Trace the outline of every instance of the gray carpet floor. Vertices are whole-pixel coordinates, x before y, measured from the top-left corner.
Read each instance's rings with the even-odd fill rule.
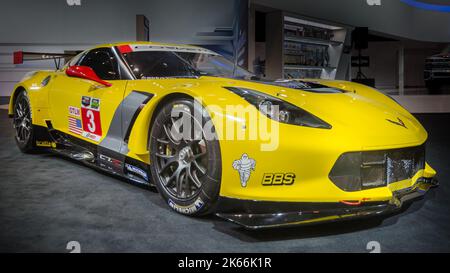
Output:
[[[79,241],[82,252],[369,252],[366,248],[368,241],[379,241],[382,252],[450,252],[450,136],[445,132],[450,123],[450,115],[444,114],[418,116],[430,133],[427,159],[439,173],[440,187],[432,191],[423,199],[412,204],[401,213],[386,218],[362,220],[315,226],[278,229],[259,231],[248,231],[214,217],[198,218],[185,217],[170,211],[154,190],[140,187],[91,169],[72,161],[53,154],[27,155],[20,153],[13,140],[13,132],[5,110],[0,110],[0,252],[68,252],[66,246],[69,241]]]

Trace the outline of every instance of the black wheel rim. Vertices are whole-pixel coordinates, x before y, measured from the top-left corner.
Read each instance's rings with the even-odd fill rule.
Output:
[[[172,196],[182,201],[191,199],[199,193],[202,187],[202,177],[207,174],[207,151],[206,142],[202,131],[200,130],[196,137],[194,133],[190,138],[181,137],[181,127],[173,117],[162,124],[162,129],[160,134],[154,140],[156,144],[156,150],[155,154],[156,158],[155,167],[162,185],[167,192]],[[192,118],[191,120],[198,125],[198,123]]]
[[[13,126],[16,132],[16,139],[21,143],[28,143],[31,133],[31,115],[30,108],[27,98],[21,95],[15,105],[14,113]]]

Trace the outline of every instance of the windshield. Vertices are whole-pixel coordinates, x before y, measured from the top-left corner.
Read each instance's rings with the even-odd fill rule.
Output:
[[[235,78],[242,78],[244,79],[253,77],[254,75],[246,70],[238,66],[235,66],[234,63],[228,60],[224,57],[220,55],[207,54],[199,53],[193,53],[181,52],[176,54],[189,63],[192,67],[198,71],[203,75],[222,77]]]
[[[244,69],[239,67],[235,67],[233,63],[222,56],[213,54],[190,52],[160,51],[136,51],[123,54],[124,57],[137,79],[156,78],[181,78],[198,77],[203,75],[208,76],[212,76],[234,78],[240,78],[244,79],[253,77],[254,75]]]

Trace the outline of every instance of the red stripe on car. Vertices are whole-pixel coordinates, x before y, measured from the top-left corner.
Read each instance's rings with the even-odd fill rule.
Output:
[[[120,53],[123,54],[129,53],[133,51],[131,47],[132,46],[126,45],[121,45],[117,47]]]

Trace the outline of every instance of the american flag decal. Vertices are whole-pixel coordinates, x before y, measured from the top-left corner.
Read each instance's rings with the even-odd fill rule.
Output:
[[[69,132],[71,132],[75,134],[81,135],[83,131],[82,128],[82,124],[81,120],[76,118],[71,117],[70,116],[68,121],[69,123]]]

